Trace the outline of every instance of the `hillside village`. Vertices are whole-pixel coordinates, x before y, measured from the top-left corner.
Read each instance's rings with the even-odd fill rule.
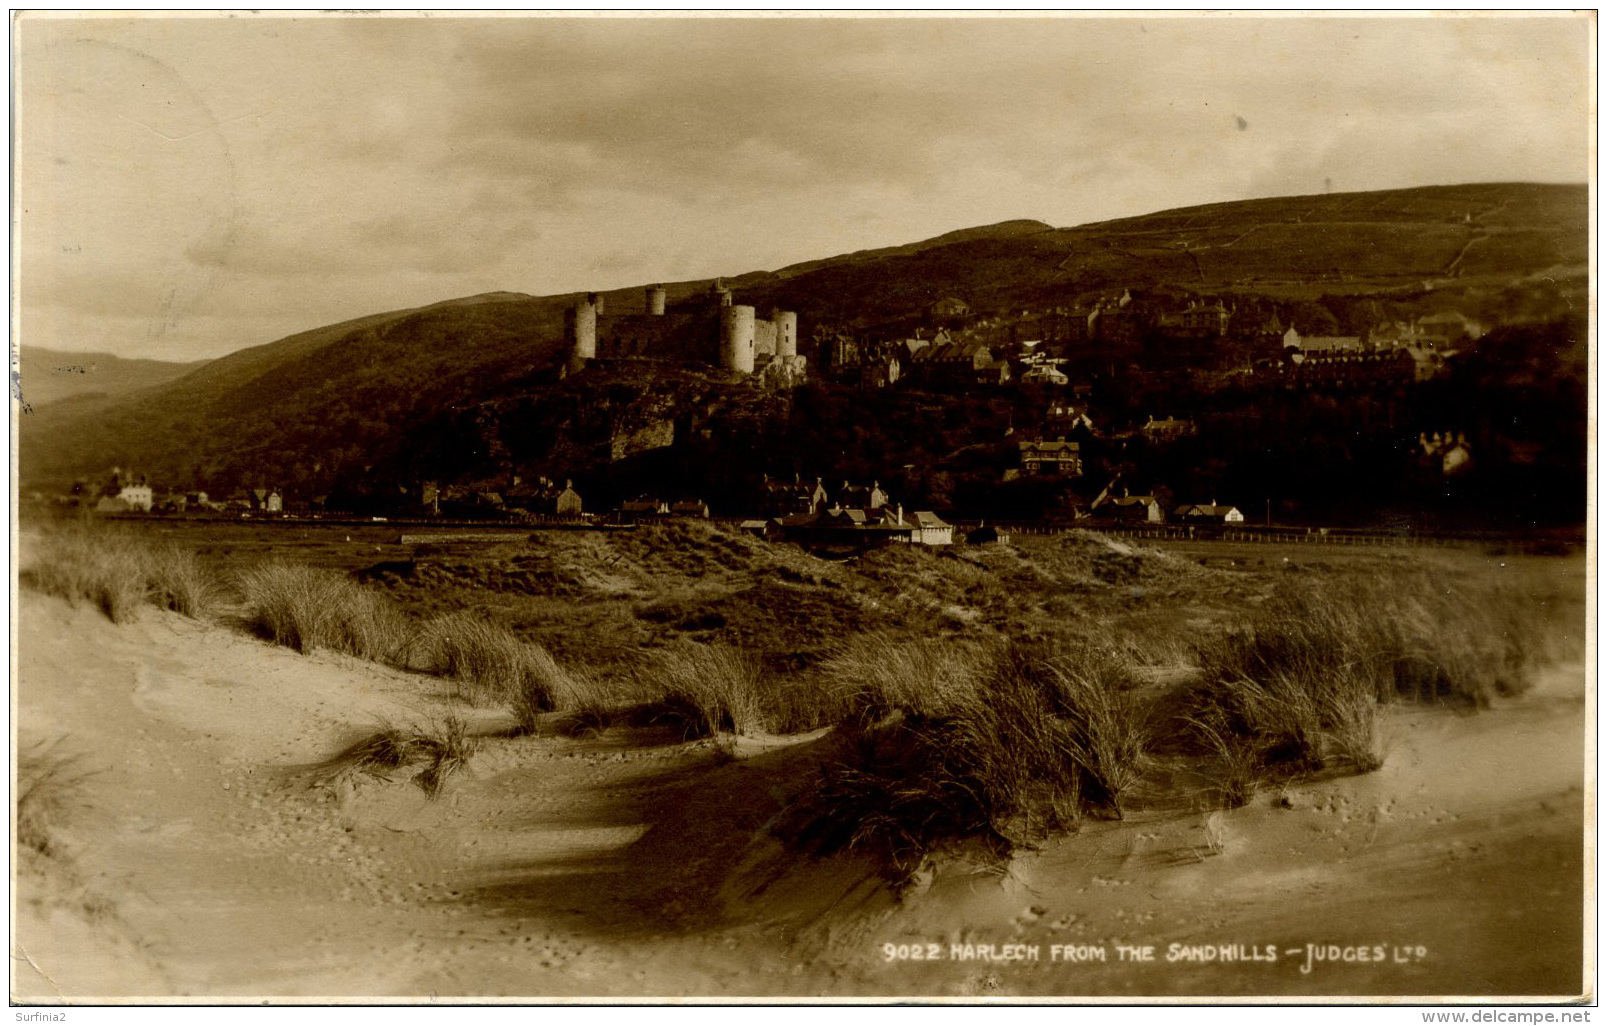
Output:
[[[881,508],[835,492],[881,486],[898,506],[958,523],[1115,522],[1323,526],[1577,523],[1582,514],[1588,281],[1575,232],[1581,190],[1497,184],[1270,200],[1180,210],[1069,230],[1016,221],[745,276],[540,297],[496,292],[340,323],[227,356],[146,391],[75,397],[34,409],[20,438],[24,496],[40,503],[153,515],[370,517],[515,522],[540,518],[624,521],[697,512],[738,522],[798,514],[771,510],[767,481],[827,481],[826,509],[858,510],[877,523]]]
[[[1021,482],[1054,493],[1050,509],[1003,511],[1003,518],[1217,526],[1246,523],[1255,496],[1180,494],[1142,465],[1114,457],[1128,452],[1158,454],[1200,434],[1192,410],[1172,408],[1138,417],[1102,399],[1124,383],[1123,366],[1142,369],[1196,393],[1280,394],[1337,400],[1400,397],[1445,378],[1489,329],[1457,311],[1382,320],[1342,333],[1332,312],[1316,303],[1300,309],[1119,289],[1078,305],[977,316],[958,296],[932,302],[923,324],[907,332],[850,331],[821,324],[800,343],[797,314],[778,310],[761,320],[718,280],[707,292],[670,307],[662,285],[645,288],[641,311],[608,310],[599,294],[588,294],[566,310],[563,363],[552,371],[558,382],[600,374],[651,375],[657,368],[700,368],[737,377],[764,391],[796,389],[811,380],[840,390],[965,395],[1010,411],[987,471],[1003,486]],[[769,477],[747,494],[633,494],[621,501],[586,502],[573,477],[507,475],[499,482],[400,481],[386,496],[354,505],[322,495],[298,495],[271,482],[215,497],[202,490],[156,490],[144,479],[115,470],[99,487],[80,482],[58,504],[91,506],[97,511],[178,515],[297,516],[367,513],[403,518],[634,523],[687,516],[741,518],[746,529],[773,540],[855,540],[947,544],[953,529],[934,510],[905,510],[876,480],[827,487],[819,476]],[[1427,479],[1458,477],[1475,466],[1475,447],[1459,424],[1401,435],[1414,467]],[[1040,412],[1017,423],[1013,411],[1023,406]]]

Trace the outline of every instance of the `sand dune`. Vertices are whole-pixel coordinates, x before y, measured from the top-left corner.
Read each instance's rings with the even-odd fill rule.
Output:
[[[1384,770],[1363,777],[1310,781],[1228,813],[1177,803],[1098,823],[996,872],[953,858],[898,901],[866,865],[846,857],[811,862],[786,855],[766,830],[795,782],[820,764],[821,737],[742,741],[735,758],[662,732],[617,728],[592,739],[500,737],[512,721],[480,709],[471,724],[487,741],[436,800],[408,781],[331,775],[318,767],[376,724],[440,714],[450,697],[440,681],[326,653],[303,656],[226,629],[149,609],[124,626],[56,599],[25,594],[18,610],[20,743],[54,743],[97,772],[83,782],[85,806],[64,829],[70,858],[24,858],[18,872],[13,998],[32,1002],[178,995],[229,998],[695,995],[1574,995],[1582,992],[1585,696],[1582,667],[1557,670],[1529,694],[1477,715],[1398,707],[1388,713],[1391,746]],[[1351,958],[1301,971],[1308,943]],[[1153,947],[1153,961],[1124,961],[1117,946]],[[1167,960],[1175,943],[1213,961]]]

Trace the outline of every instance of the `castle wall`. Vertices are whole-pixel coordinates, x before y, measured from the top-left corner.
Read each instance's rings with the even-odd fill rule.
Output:
[[[717,358],[714,340],[718,328],[712,318],[705,315],[676,313],[659,315],[642,314],[612,315],[598,320],[596,354],[604,359],[645,358],[711,363]]]
[[[755,321],[755,351],[756,359],[767,356],[774,356],[777,352],[778,333],[776,325],[772,321],[760,319]]]

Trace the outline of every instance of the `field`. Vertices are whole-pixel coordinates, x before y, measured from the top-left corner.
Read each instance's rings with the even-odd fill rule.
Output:
[[[675,523],[623,534],[514,532],[501,542],[400,544],[398,526],[151,523],[136,525],[23,522],[18,616],[18,909],[13,996],[35,1001],[102,996],[310,997],[736,995],[1576,995],[1583,992],[1586,773],[1585,560],[1475,549],[1369,550],[1233,545],[1144,548],[1085,532],[942,550],[891,548],[832,562],[711,524]]]

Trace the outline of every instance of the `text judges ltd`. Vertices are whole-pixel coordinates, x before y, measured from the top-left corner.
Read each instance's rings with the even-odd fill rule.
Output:
[[[1279,949],[1276,945],[1216,944],[1191,945],[1174,942],[1162,950],[1153,945],[1059,944],[989,944],[928,942],[881,945],[884,961],[1036,962],[1045,960],[1058,963],[1091,963],[1124,962],[1136,963],[1177,962],[1230,964],[1247,963],[1296,963],[1304,974],[1323,964],[1364,964],[1381,963],[1407,965],[1422,961],[1429,954],[1424,946],[1387,944],[1351,945],[1309,943],[1302,946]]]

